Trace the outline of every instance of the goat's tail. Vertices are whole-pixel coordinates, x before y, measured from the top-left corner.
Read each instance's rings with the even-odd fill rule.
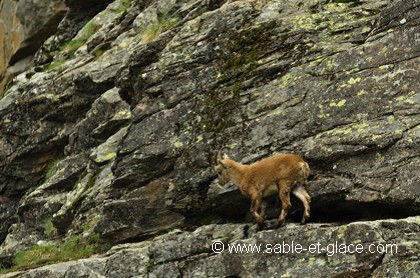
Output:
[[[311,173],[311,171],[309,167],[308,163],[307,163],[303,161],[301,163],[300,161],[301,171],[301,172],[305,180],[306,181]]]

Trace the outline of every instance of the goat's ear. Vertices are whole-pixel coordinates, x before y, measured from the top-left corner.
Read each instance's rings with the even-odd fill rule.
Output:
[[[229,168],[223,163],[224,158],[225,159],[229,159],[228,155],[224,154],[223,158],[222,159],[222,154],[221,150],[219,150],[216,156],[216,164],[219,165],[220,165],[225,169]]]

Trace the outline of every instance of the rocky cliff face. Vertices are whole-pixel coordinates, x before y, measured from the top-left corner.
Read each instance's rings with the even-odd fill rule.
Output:
[[[282,276],[293,277],[311,273],[317,277],[327,274],[343,277],[411,275],[418,272],[420,189],[419,161],[420,121],[419,63],[420,59],[420,3],[416,1],[223,1],[153,0],[81,1],[69,0],[65,2],[67,12],[50,38],[28,44],[37,49],[30,61],[34,64],[15,76],[0,102],[0,267],[11,267],[17,252],[52,239],[44,229],[49,222],[56,232],[55,240],[76,235],[84,237],[99,235],[101,242],[116,245],[106,255],[7,275],[11,277],[118,277],[205,276],[225,277]],[[311,223],[303,227],[292,224],[301,214],[300,204],[293,199],[289,222],[284,228],[257,232],[247,216],[249,203],[235,187],[220,187],[212,170],[215,152],[220,148],[242,163],[250,163],[275,153],[296,152],[308,161],[314,173],[307,186],[312,198]],[[325,245],[339,241],[346,244],[398,244],[398,254],[368,253],[326,256],[326,252],[285,255],[212,253],[210,245],[215,239],[227,244],[276,244],[282,240],[307,245],[318,242]],[[273,199],[274,213],[279,205]],[[55,1],[45,1],[47,5],[56,5]]]
[[[23,1],[5,0],[0,3],[0,19],[1,17],[0,39],[2,46],[0,49],[0,78],[1,76],[0,91],[2,92],[10,87],[13,83],[13,77],[29,68],[33,59],[33,56],[47,38],[55,33],[59,23],[65,14],[67,10],[63,0],[33,1]]]

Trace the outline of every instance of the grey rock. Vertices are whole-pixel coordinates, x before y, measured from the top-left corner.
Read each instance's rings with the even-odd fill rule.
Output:
[[[138,189],[134,190],[119,200],[109,201],[100,206],[98,215],[101,215],[98,224],[94,226],[93,230],[101,235],[103,239],[112,242],[123,242],[130,239],[143,239],[161,232],[169,230],[181,225],[184,220],[184,216],[175,212],[168,210],[165,206],[164,199],[166,192],[166,187],[161,183],[153,182]]]
[[[71,277],[68,275],[95,277],[149,277],[223,277],[230,276],[251,277],[269,275],[292,277],[301,275],[317,277],[334,276],[383,277],[392,277],[396,272],[403,276],[409,276],[416,273],[420,270],[417,263],[419,243],[419,216],[398,220],[386,220],[367,222],[356,222],[340,226],[320,224],[308,224],[303,227],[295,224],[276,230],[269,230],[256,233],[245,224],[231,224],[203,226],[193,232],[185,232],[176,230],[150,240],[139,243],[117,245],[102,257],[62,263],[14,274],[6,274],[5,277],[39,277],[35,275],[47,274],[56,277]],[[238,246],[252,248],[254,251],[239,251]],[[211,249],[218,245],[225,248],[216,253]]]

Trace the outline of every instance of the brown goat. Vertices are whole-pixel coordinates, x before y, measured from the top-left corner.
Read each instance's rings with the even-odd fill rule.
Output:
[[[244,165],[232,160],[225,154],[222,159],[220,151],[217,156],[217,164],[214,168],[218,176],[219,182],[222,186],[230,181],[237,185],[243,195],[251,199],[251,205],[250,209],[251,213],[261,229],[265,224],[265,220],[260,214],[264,215],[266,206],[263,197],[278,194],[282,204],[281,212],[275,223],[276,228],[283,225],[289,208],[291,207],[290,198],[290,193],[292,193],[303,202],[304,211],[301,223],[305,224],[310,215],[310,203],[311,199],[304,186],[310,172],[309,166],[303,159],[296,155],[292,154],[281,154],[272,156],[250,165]],[[261,213],[258,212],[261,207]]]

